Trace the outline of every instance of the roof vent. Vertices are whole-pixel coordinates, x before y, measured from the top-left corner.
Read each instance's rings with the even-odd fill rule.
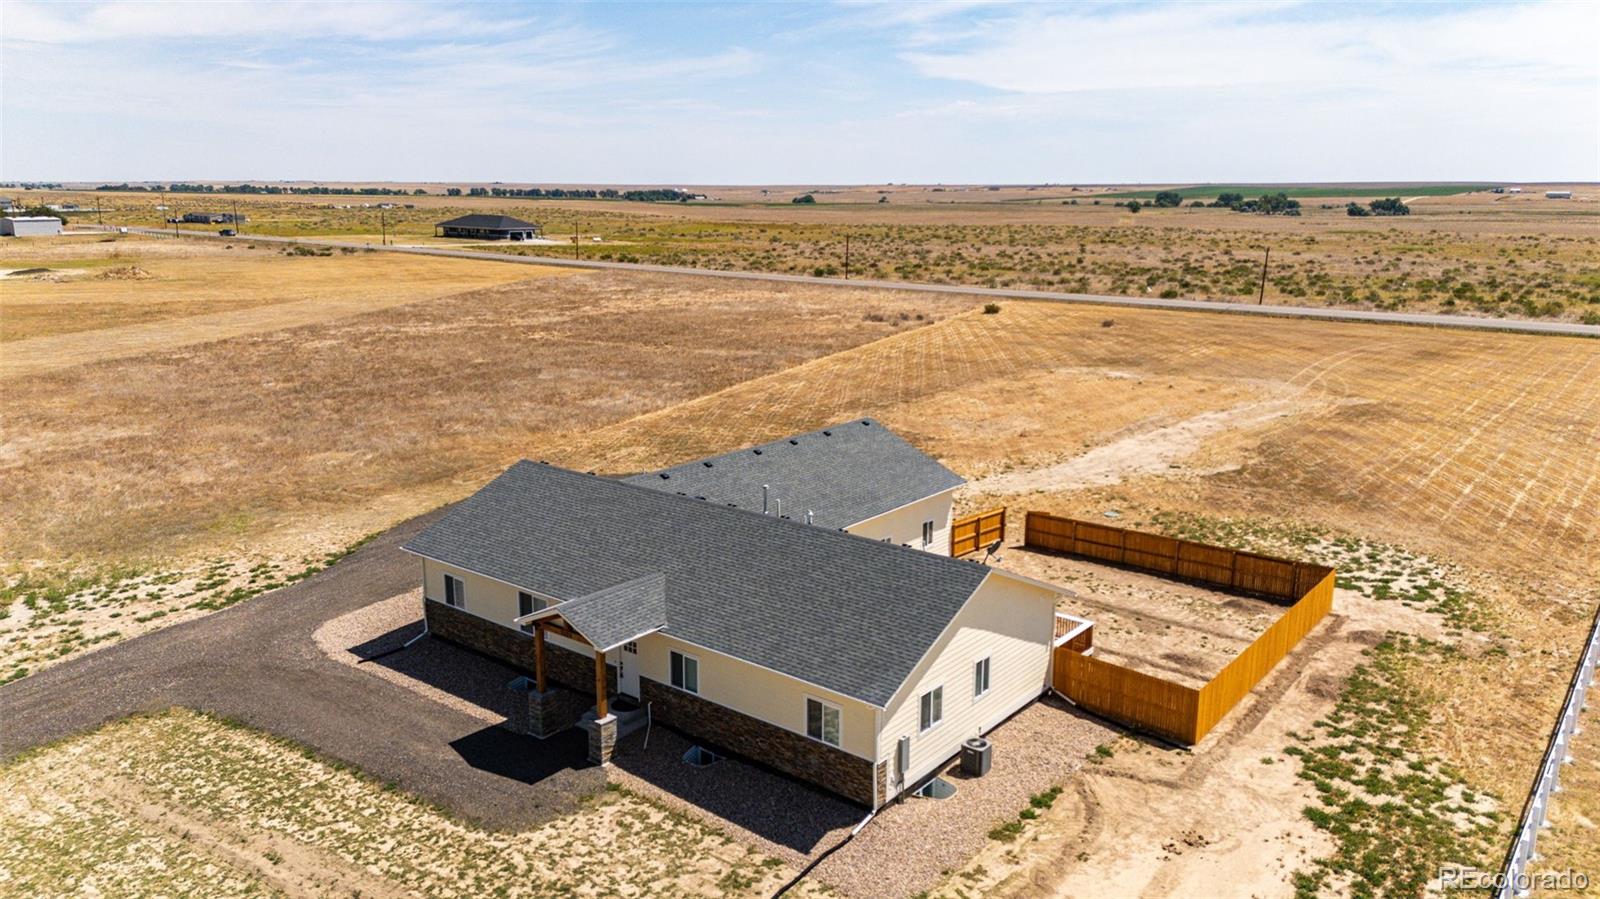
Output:
[[[789,439],[788,444],[798,446],[798,440],[794,439]]]
[[[753,449],[752,452],[756,455],[760,455],[762,454],[762,450],[760,449]]]
[[[670,479],[670,474],[663,472],[658,475],[663,480]]]
[[[704,496],[696,496],[695,498],[698,500],[705,501],[707,498]]]
[[[862,420],[861,423],[864,426],[869,426],[871,425],[871,421],[869,420]]]
[[[821,431],[824,436],[832,437],[832,432],[828,430]]]
[[[702,461],[702,465],[707,468],[713,468],[713,463],[709,461]]]

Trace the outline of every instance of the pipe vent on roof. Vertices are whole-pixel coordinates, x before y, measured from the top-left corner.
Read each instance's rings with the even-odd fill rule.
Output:
[[[822,431],[823,436],[831,437],[833,432],[827,430]]]
[[[702,461],[702,465],[707,468],[713,468],[713,463],[709,461]]]
[[[670,479],[670,474],[663,472],[658,475],[662,480],[666,480]]]
[[[798,439],[789,439],[788,444],[798,446]]]
[[[864,420],[860,422],[864,426],[870,426],[871,424],[872,423],[868,420]]]
[[[756,455],[760,455],[762,454],[762,450],[760,449],[753,449],[752,452]]]

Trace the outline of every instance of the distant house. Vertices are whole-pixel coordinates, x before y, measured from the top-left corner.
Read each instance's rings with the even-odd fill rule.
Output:
[[[192,212],[183,214],[181,221],[185,223],[215,224],[224,223],[240,223],[248,221],[248,217],[241,214],[236,217],[233,213],[201,212]]]
[[[54,236],[62,233],[62,223],[60,219],[52,216],[18,216],[0,218],[0,236],[24,237],[29,236]]]
[[[1547,199],[1571,199],[1573,195],[1571,190],[1558,190],[1556,191],[1547,191],[1545,195]]]
[[[421,562],[427,632],[529,671],[522,727],[540,738],[579,724],[588,731],[591,761],[607,763],[619,738],[651,718],[716,753],[740,755],[874,809],[920,784],[956,755],[964,741],[987,732],[1042,695],[1049,684],[1059,588],[947,554],[949,494],[962,480],[870,418],[618,481],[521,461],[405,545]]]
[[[487,214],[471,214],[437,224],[435,234],[442,237],[482,240],[509,240],[514,241],[528,240],[541,236],[542,230],[539,225],[508,216]]]

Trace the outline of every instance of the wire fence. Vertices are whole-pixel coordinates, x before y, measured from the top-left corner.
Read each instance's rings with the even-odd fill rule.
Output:
[[[1556,722],[1506,857],[1496,891],[1496,899],[1519,899],[1529,894],[1530,866],[1540,857],[1535,853],[1538,832],[1549,825],[1547,814],[1550,797],[1559,790],[1559,774],[1561,766],[1571,762],[1570,747],[1572,738],[1580,732],[1577,722],[1585,708],[1588,689],[1595,684],[1597,666],[1600,662],[1600,609],[1596,616],[1567,692],[1566,698]]]

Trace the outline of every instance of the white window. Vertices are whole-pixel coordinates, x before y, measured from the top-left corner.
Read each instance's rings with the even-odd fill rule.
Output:
[[[974,670],[974,699],[986,694],[990,688],[990,681],[991,661],[988,656],[976,662]]]
[[[839,707],[808,697],[806,703],[807,735],[812,738],[833,746],[840,746],[841,718],[841,711]]]
[[[921,712],[920,727],[921,731],[927,731],[938,725],[942,720],[942,685],[921,695]]]
[[[444,574],[445,600],[447,605],[459,608],[465,608],[465,588],[464,583],[461,579],[449,574]]]
[[[670,678],[672,686],[690,693],[698,694],[698,661],[694,658],[672,650],[670,654]]]
[[[934,539],[934,521],[930,520],[922,523],[922,545],[924,549],[932,546]]]

